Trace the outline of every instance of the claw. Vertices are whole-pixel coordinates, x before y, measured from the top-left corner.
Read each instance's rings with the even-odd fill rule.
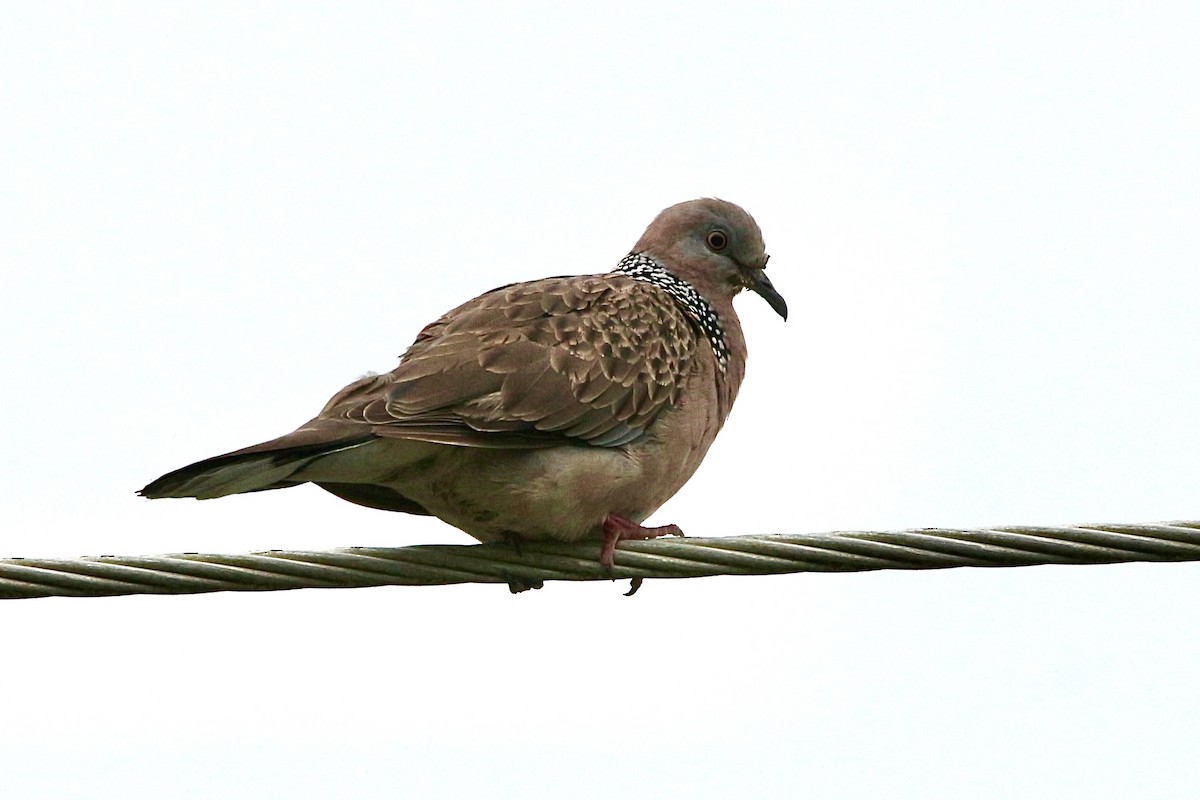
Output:
[[[616,544],[622,540],[645,540],[668,535],[683,536],[681,529],[675,524],[651,528],[644,527],[621,515],[610,513],[605,519],[603,526],[604,535],[600,556],[600,563],[611,572],[614,566]]]
[[[535,590],[543,588],[543,581],[539,579],[533,579],[523,578],[504,571],[502,574],[508,586],[510,593],[515,594],[521,593],[530,590]]]

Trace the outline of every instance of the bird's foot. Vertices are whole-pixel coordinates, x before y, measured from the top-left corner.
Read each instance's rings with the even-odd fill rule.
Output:
[[[614,568],[615,550],[618,542],[624,540],[646,540],[668,535],[683,536],[682,530],[675,524],[650,528],[644,527],[621,515],[609,513],[603,524],[603,542],[600,555],[600,563],[609,570]]]
[[[515,531],[504,531],[503,536],[504,540],[515,550],[517,556],[519,557],[523,556],[522,547],[522,536]]]
[[[508,586],[510,593],[515,594],[521,593],[530,590],[537,590],[542,589],[544,584],[542,580],[534,578],[528,578],[516,576],[504,570],[502,574]]]

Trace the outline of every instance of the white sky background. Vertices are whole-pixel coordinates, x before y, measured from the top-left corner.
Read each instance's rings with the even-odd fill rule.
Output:
[[[611,268],[664,205],[709,194],[744,204],[765,229],[773,279],[792,309],[785,325],[755,296],[738,300],[752,356],[741,398],[701,471],[654,519],[698,535],[1200,518],[1200,15],[1195,4],[676,4],[394,7],[388,4],[15,4],[0,32],[0,315],[3,434],[0,557],[470,542],[440,522],[360,509],[310,487],[209,502],[139,500],[133,491],[170,468],[287,432],[363,371],[388,369],[423,325],[460,301],[504,282]],[[714,797],[794,793],[815,797],[1194,797],[1200,708],[1200,565],[1130,565],[649,582],[630,600],[624,583],[560,584],[512,597],[502,585],[2,603],[0,766],[6,797]]]

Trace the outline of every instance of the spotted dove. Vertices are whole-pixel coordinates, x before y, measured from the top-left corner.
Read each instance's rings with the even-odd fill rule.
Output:
[[[617,541],[681,533],[677,527],[645,528],[640,524],[683,486],[696,470],[732,408],[745,372],[746,344],[732,300],[744,288],[752,289],[786,320],[787,305],[763,272],[768,260],[759,226],[741,207],[718,199],[699,199],[664,209],[613,271],[604,274],[550,278],[500,287],[466,302],[423,329],[391,373],[365,376],[338,392],[312,421],[277,439],[197,462],[162,476],[138,492],[145,497],[213,497],[313,483],[342,499],[371,508],[436,516],[481,541],[537,539],[602,541],[601,561],[611,568]]]

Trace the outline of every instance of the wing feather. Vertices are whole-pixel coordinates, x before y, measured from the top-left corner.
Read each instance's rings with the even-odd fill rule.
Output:
[[[703,340],[683,311],[660,289],[621,274],[546,279],[499,288],[464,304],[423,329],[391,374],[366,377],[342,391],[328,404],[322,416],[366,424],[375,435],[485,447],[540,447],[569,443],[612,447],[635,440],[678,396]]]

